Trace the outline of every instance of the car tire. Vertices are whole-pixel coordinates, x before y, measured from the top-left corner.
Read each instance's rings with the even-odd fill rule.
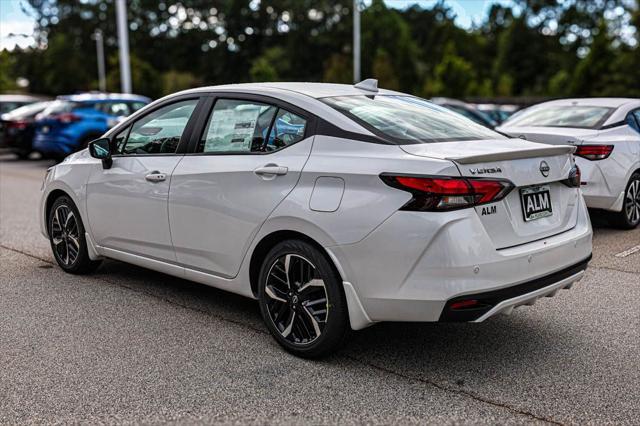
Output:
[[[61,196],[55,200],[50,209],[47,220],[50,244],[55,259],[59,266],[66,272],[74,274],[86,274],[94,271],[101,264],[100,260],[94,261],[89,258],[85,233],[85,229],[82,222],[81,217],[73,201],[67,196]]]
[[[621,229],[635,229],[640,223],[640,172],[635,172],[632,175],[625,189],[622,212],[612,213],[611,217],[613,225]]]
[[[21,160],[28,160],[30,155],[32,151],[30,150],[19,150],[15,152],[16,156]]]
[[[262,316],[268,329],[278,343],[285,349],[295,355],[306,358],[316,358],[328,355],[336,350],[343,344],[351,330],[349,323],[347,306],[340,276],[325,254],[313,245],[301,240],[286,240],[273,247],[266,256],[262,264],[259,277],[259,303]]]

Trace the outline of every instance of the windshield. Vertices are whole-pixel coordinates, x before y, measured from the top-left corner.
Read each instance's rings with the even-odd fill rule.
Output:
[[[401,144],[492,139],[503,139],[503,136],[472,121],[460,115],[422,99],[406,95],[395,95],[361,96],[350,96],[332,97],[321,99],[325,103],[344,114],[386,140]]]
[[[612,113],[614,109],[612,108],[596,106],[558,106],[538,107],[534,109],[522,111],[506,122],[505,125],[523,127],[527,126],[536,127],[557,127],[578,128],[595,129],[600,127]]]

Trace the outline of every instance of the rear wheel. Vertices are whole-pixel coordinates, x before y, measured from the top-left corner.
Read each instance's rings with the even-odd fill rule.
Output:
[[[640,172],[635,172],[631,177],[626,187],[625,192],[622,211],[617,213],[612,214],[612,220],[614,225],[622,229],[632,229],[636,227],[640,224]]]
[[[61,196],[55,200],[49,212],[48,223],[49,237],[52,250],[56,261],[64,271],[75,274],[85,274],[93,271],[100,265],[101,261],[94,261],[89,258],[85,236],[85,230],[79,213],[72,200],[67,196]]]
[[[269,330],[276,340],[288,351],[301,357],[312,358],[324,356],[336,350],[344,341],[350,330],[347,307],[340,277],[323,253],[309,243],[298,240],[287,240],[275,246],[267,255],[262,265],[259,284],[259,302],[262,315]]]

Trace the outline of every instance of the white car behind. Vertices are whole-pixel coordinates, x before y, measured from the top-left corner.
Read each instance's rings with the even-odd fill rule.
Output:
[[[550,144],[568,144],[576,146],[576,161],[582,172],[582,190],[588,207],[608,211],[613,223],[622,228],[629,229],[637,227],[640,222],[640,99],[620,98],[586,98],[582,99],[565,99],[542,103],[520,111],[496,129],[512,137]]]

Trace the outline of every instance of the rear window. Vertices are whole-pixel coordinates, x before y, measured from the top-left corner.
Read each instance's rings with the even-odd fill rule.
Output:
[[[613,112],[614,108],[595,106],[588,106],[578,105],[568,106],[553,106],[536,108],[528,111],[523,111],[507,121],[506,125],[523,127],[527,126],[534,127],[553,127],[574,128],[597,129],[604,123]]]
[[[473,140],[496,139],[504,139],[502,135],[480,125],[467,118],[425,100],[411,96],[395,95],[361,96],[350,96],[332,97],[321,99],[325,103],[359,123],[374,133],[387,140],[399,144],[405,144]]]
[[[51,103],[49,102],[37,102],[37,103],[25,105],[10,112],[3,115],[3,118],[8,119],[15,119],[28,118],[32,117],[41,112]]]
[[[70,112],[79,105],[77,103],[68,101],[56,100],[51,103],[42,113],[43,116],[47,116],[52,115],[63,113]]]

